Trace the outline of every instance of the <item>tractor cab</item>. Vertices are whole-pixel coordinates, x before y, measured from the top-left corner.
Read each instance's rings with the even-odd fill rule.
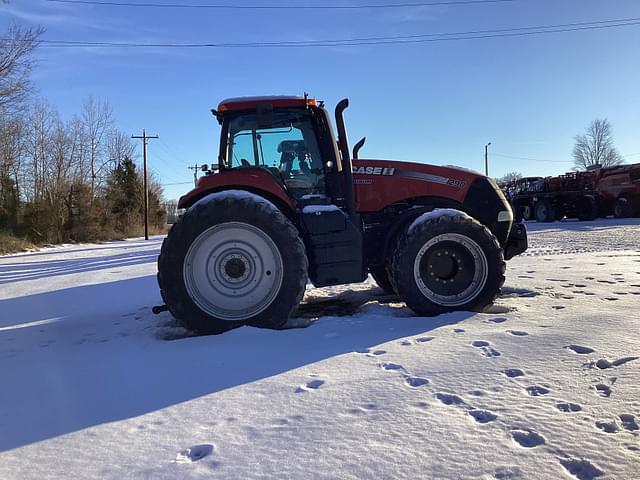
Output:
[[[295,211],[296,223],[302,232],[311,259],[309,275],[315,285],[320,286],[363,281],[367,276],[363,254],[361,221],[355,210],[351,163],[342,114],[348,103],[344,100],[335,111],[340,140],[335,139],[328,114],[320,103],[306,97],[254,97],[225,100],[213,112],[222,127],[219,157],[220,172],[218,182],[234,173],[245,173],[243,188],[264,192],[264,183],[276,183]]]
[[[294,204],[302,207],[310,202],[322,202],[323,197],[329,199],[325,202],[336,205],[351,215],[355,213],[352,182],[345,182],[343,176],[351,176],[351,159],[343,154],[343,146],[348,155],[346,133],[336,141],[328,114],[322,104],[306,97],[248,97],[222,101],[213,112],[222,127],[219,156],[220,172],[252,167],[268,170],[281,183]],[[344,131],[342,113],[345,105],[336,110],[336,122],[338,129]]]

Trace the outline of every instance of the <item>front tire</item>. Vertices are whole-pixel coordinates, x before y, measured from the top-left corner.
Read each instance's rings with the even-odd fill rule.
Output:
[[[378,286],[387,294],[396,294],[393,284],[387,269],[385,265],[380,266],[370,267],[369,271]]]
[[[271,328],[281,328],[297,307],[305,291],[308,264],[303,243],[295,227],[278,208],[261,197],[246,192],[229,191],[212,194],[191,207],[174,226],[164,242],[158,262],[158,280],[163,298],[173,316],[188,329],[199,333],[216,334],[244,325]]]
[[[502,250],[493,234],[479,222],[462,212],[458,212],[454,215],[447,214],[427,219],[412,226],[401,238],[393,257],[392,267],[393,277],[399,295],[414,312],[421,315],[432,316],[451,311],[462,310],[480,311],[492,303],[498,294],[504,282],[505,264]]]

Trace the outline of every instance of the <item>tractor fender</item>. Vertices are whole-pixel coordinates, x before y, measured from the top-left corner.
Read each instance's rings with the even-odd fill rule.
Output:
[[[208,175],[199,179],[195,188],[180,198],[177,208],[186,209],[190,207],[202,198],[212,193],[228,190],[244,190],[262,196],[273,203],[286,215],[290,218],[295,218],[295,204],[285,189],[284,185],[271,171],[257,167],[248,167],[250,168],[237,169],[221,172],[214,175]]]
[[[396,217],[395,221],[388,226],[383,245],[382,254],[382,258],[388,258],[390,250],[394,248],[394,245],[399,235],[417,218],[421,215],[437,208],[453,208],[464,212],[462,204],[443,198],[434,197],[430,198],[418,199],[414,200],[412,205]]]
[[[260,196],[271,202],[291,220],[295,220],[295,207],[289,198],[283,195],[279,195],[271,191],[245,185],[226,185],[223,187],[213,188],[204,190],[194,189],[186,195],[180,198],[178,208],[183,209],[188,209],[200,200],[211,194],[229,190],[243,190]]]

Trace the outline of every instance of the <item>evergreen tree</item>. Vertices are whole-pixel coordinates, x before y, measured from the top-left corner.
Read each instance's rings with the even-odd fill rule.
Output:
[[[138,232],[143,223],[143,190],[141,184],[141,179],[135,164],[131,158],[127,156],[123,161],[119,163],[108,180],[106,199],[116,232],[125,236]]]

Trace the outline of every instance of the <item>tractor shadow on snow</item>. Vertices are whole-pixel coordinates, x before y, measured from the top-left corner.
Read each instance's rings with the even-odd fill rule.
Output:
[[[193,336],[177,325],[168,312],[155,317],[149,309],[160,301],[154,274],[142,277],[67,288],[0,300],[0,311],[6,313],[0,321],[0,357],[3,367],[3,394],[0,398],[0,408],[4,414],[0,421],[0,452],[107,423],[129,419],[221,391],[265,379],[334,357],[352,353],[409,337],[420,336],[437,328],[462,322],[475,315],[470,312],[456,312],[428,318],[415,316],[396,296],[385,294],[376,286],[362,285],[327,298],[328,291],[310,291],[287,330],[277,331],[245,327],[214,336]]]

